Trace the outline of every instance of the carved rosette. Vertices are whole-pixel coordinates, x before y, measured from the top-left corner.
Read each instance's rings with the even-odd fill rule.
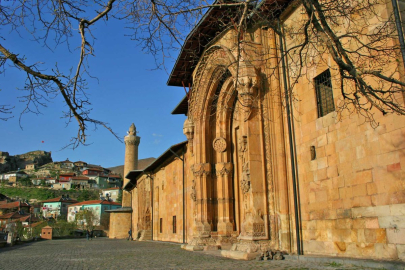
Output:
[[[183,133],[187,138],[188,142],[188,146],[190,150],[191,153],[193,153],[193,147],[194,129],[194,122],[189,118],[187,118],[184,123],[183,128]]]
[[[213,147],[216,152],[221,153],[225,151],[227,147],[227,144],[225,139],[221,137],[217,137],[219,138],[214,139],[213,143]]]

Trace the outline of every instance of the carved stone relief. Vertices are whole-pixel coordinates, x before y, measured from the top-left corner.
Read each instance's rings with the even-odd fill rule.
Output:
[[[266,237],[265,230],[265,224],[260,211],[254,211],[253,213],[251,212],[247,212],[245,216],[245,219],[242,225],[242,229],[241,236],[242,239],[251,239],[253,240],[262,238]]]
[[[244,109],[244,121],[250,120],[249,119],[253,109],[254,103],[255,95],[257,95],[259,87],[258,84],[259,84],[259,80],[257,79],[253,80],[250,76],[245,84],[244,79],[241,79],[241,83],[239,86],[238,93]]]
[[[211,164],[209,163],[201,163],[197,164],[194,164],[191,169],[192,169],[193,173],[195,177],[200,177],[204,175],[208,176],[211,172]]]
[[[243,136],[239,141],[239,155],[241,159],[242,169],[242,179],[240,183],[241,190],[245,195],[250,189],[250,169],[249,162],[247,156],[247,136]]]
[[[191,190],[192,188],[190,196],[193,201],[195,202],[196,200],[196,193],[195,184],[195,180],[192,180]]]
[[[193,147],[194,129],[194,122],[189,118],[187,118],[184,123],[183,128],[183,132],[187,138],[188,142],[188,146],[190,150],[191,153],[193,153]]]
[[[213,142],[213,146],[214,150],[220,153],[225,151],[227,147],[227,144],[225,139],[221,137],[216,137],[218,138],[215,138]]]
[[[227,175],[231,172],[232,172],[233,168],[233,164],[231,163],[217,163],[215,167],[216,171],[216,175],[218,176],[222,176]]]

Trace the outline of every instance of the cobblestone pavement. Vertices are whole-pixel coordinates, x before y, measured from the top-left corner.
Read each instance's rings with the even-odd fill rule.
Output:
[[[22,269],[26,270],[37,269],[55,269],[59,270],[70,269],[235,269],[265,269],[288,270],[333,269],[369,269],[344,265],[307,262],[287,261],[244,261],[234,260],[212,255],[207,252],[193,252],[182,250],[178,244],[155,242],[140,242],[102,238],[98,238],[91,241],[83,239],[76,239],[43,241],[33,242],[6,248],[0,248],[0,269]]]

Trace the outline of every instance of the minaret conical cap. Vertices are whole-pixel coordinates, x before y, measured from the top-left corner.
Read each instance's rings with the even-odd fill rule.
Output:
[[[130,135],[134,135],[135,137],[136,133],[136,128],[134,124],[133,122],[129,129],[128,134]]]

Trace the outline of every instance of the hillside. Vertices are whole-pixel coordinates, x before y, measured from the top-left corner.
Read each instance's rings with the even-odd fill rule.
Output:
[[[141,170],[142,170],[152,163],[157,158],[149,157],[151,158],[141,159],[138,162],[138,169]],[[114,172],[124,177],[123,175],[124,171],[124,165],[119,165],[121,166],[118,166],[107,168]]]
[[[38,150],[39,151],[34,151],[19,155],[11,156],[8,152],[4,152],[0,151],[0,173],[8,172],[11,171],[15,171],[19,169],[24,169],[27,164],[35,163],[37,167],[41,166],[48,163],[53,162],[51,155],[51,152],[49,152]]]

